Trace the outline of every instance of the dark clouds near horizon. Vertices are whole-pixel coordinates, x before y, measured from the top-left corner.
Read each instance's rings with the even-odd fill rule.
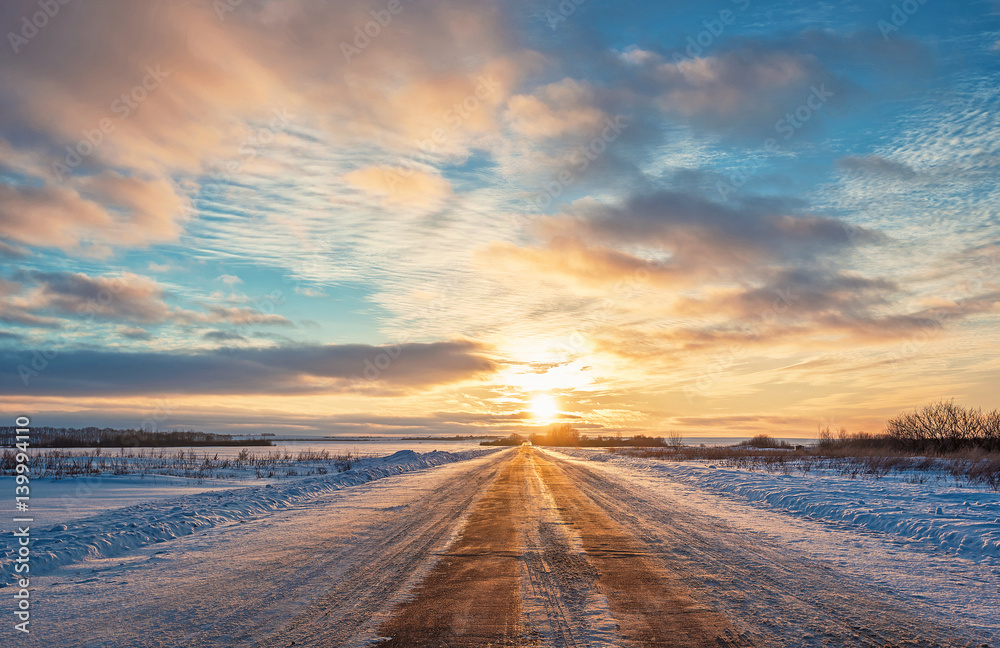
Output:
[[[56,352],[0,351],[3,392],[10,394],[28,391],[33,395],[99,395],[106,396],[192,394],[299,394],[339,392],[401,392],[471,379],[494,372],[498,365],[481,354],[481,345],[466,341],[375,346],[358,344],[301,346],[270,348],[226,348],[193,353],[129,352],[78,350]]]

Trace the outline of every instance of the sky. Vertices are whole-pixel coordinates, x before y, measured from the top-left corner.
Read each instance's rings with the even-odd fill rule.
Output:
[[[891,415],[940,399],[993,409],[1000,380],[1000,2],[707,0],[702,2],[323,0],[9,0],[0,11],[0,405],[7,419],[28,415],[33,425],[138,427],[290,435],[509,434],[569,422],[584,433],[811,437],[822,427],[877,433]]]

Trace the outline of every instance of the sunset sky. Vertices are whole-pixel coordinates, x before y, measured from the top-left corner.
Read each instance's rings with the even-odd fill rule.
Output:
[[[878,432],[887,416],[939,398],[994,408],[1000,376],[1000,2],[599,1],[237,0],[8,0],[0,8],[0,351],[0,410],[42,425],[190,428],[229,433],[328,434],[508,434],[563,420],[586,433],[813,436],[818,425]]]

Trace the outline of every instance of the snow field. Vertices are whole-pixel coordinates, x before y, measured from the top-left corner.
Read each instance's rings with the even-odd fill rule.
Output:
[[[109,510],[89,518],[59,523],[47,528],[32,527],[31,575],[40,575],[54,568],[89,558],[108,558],[137,547],[188,535],[199,529],[241,522],[307,502],[311,499],[337,490],[387,477],[443,464],[466,460],[497,451],[493,448],[458,452],[435,451],[419,454],[411,450],[401,450],[389,456],[356,461],[351,470],[339,473],[284,480],[274,483],[196,493],[160,501],[148,501],[130,506]],[[0,568],[8,571],[14,559],[10,554],[0,560]],[[154,488],[149,498],[155,500],[157,496]]]

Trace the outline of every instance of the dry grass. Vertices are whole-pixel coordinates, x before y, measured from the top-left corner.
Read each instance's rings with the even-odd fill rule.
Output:
[[[862,448],[816,446],[795,450],[764,449],[740,446],[696,447],[684,446],[667,448],[613,448],[609,452],[670,461],[706,461],[724,466],[748,470],[760,470],[789,474],[793,472],[809,473],[814,470],[826,470],[853,478],[879,479],[890,474],[898,474],[915,483],[923,483],[948,474],[957,481],[972,484],[983,484],[996,491],[1000,491],[1000,453],[976,449],[969,449],[932,456],[874,447]]]
[[[275,451],[256,453],[244,448],[234,457],[220,457],[218,453],[211,454],[188,450],[169,451],[163,448],[157,449],[120,450],[107,452],[100,448],[86,451],[50,450],[30,454],[28,465],[30,476],[61,478],[100,474],[121,475],[164,475],[202,479],[275,478],[349,471],[354,461],[365,457],[350,452],[333,454],[328,451],[303,451],[296,453]],[[0,474],[13,474],[15,467],[15,452],[6,449],[0,457]]]

